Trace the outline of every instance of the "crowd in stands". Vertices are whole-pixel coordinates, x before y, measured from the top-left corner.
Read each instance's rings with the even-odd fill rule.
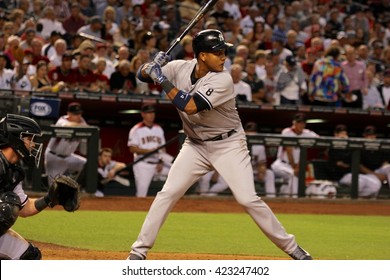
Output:
[[[235,46],[228,51],[226,67],[233,75],[238,102],[252,102],[258,104],[283,105],[298,105],[302,104],[367,109],[390,110],[390,1],[367,0],[219,0],[211,12],[189,32],[172,52],[172,59],[193,59],[192,35],[202,29],[213,28],[221,30],[226,40]],[[183,30],[204,2],[199,0],[77,0],[5,0],[0,2],[0,90],[48,91],[57,92],[61,90],[124,94],[161,94],[161,87],[151,84],[145,84],[137,79],[136,72],[140,65],[151,60],[157,51],[168,49],[171,43]]]

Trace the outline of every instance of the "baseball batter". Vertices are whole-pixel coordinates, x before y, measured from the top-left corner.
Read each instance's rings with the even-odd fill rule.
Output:
[[[128,145],[130,150],[134,155],[134,160],[139,159],[142,155],[152,151],[166,143],[164,132],[160,125],[155,123],[155,107],[151,104],[146,104],[141,107],[142,122],[137,123],[129,132]],[[148,192],[149,187],[152,180],[155,175],[167,175],[171,164],[164,164],[164,160],[160,157],[164,151],[155,153],[145,159],[140,161],[133,165],[133,169],[136,187],[136,197],[146,197]]]
[[[217,30],[209,29],[201,31],[194,36],[193,43],[193,48],[196,58],[192,60],[178,60],[168,63],[167,55],[161,51],[155,58],[153,62],[143,65],[138,72],[138,76],[141,80],[160,84],[168,97],[176,107],[182,120],[184,131],[187,137],[169,173],[165,184],[154,200],[137,239],[133,244],[128,259],[133,260],[141,260],[146,258],[148,252],[153,246],[160,229],[174,205],[201,176],[214,169],[222,176],[229,186],[235,198],[245,209],[265,235],[277,246],[288,254],[294,259],[312,259],[310,255],[297,244],[293,235],[287,233],[265,202],[256,195],[254,184],[253,172],[245,135],[236,107],[231,76],[224,66],[227,49],[231,44],[226,43],[221,32]]]
[[[299,168],[300,148],[297,146],[293,147],[287,146],[285,147],[281,146],[278,148],[277,159],[272,163],[271,168],[277,177],[281,177],[287,181],[287,183],[281,186],[279,193],[280,196],[284,196],[296,198],[298,197],[298,178]],[[305,114],[297,113],[294,117],[293,121],[292,126],[284,129],[281,134],[282,136],[303,137],[319,137],[319,135],[314,132],[310,130],[305,128],[306,124],[306,118]]]
[[[87,159],[75,153],[81,142],[81,139],[69,139],[53,137],[51,138],[45,151],[45,169],[48,176],[49,184],[51,184],[56,176],[64,174],[68,172],[79,174],[83,168]],[[80,104],[76,102],[68,104],[67,114],[59,118],[55,125],[58,126],[88,126],[82,115],[82,109]]]

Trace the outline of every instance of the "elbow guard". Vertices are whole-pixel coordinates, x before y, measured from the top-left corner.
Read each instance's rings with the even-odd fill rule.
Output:
[[[172,102],[179,110],[184,111],[186,106],[191,99],[191,97],[188,93],[182,92],[184,91],[179,90],[172,101]]]

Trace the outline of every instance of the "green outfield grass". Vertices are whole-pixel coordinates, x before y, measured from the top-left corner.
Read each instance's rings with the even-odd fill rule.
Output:
[[[171,213],[159,235],[153,251],[159,252],[198,253],[252,255],[282,257],[287,256],[277,248],[260,232],[255,224],[247,214],[216,213]],[[299,244],[308,250],[316,259],[371,260],[390,259],[390,217],[378,216],[307,215],[294,214],[278,214],[277,216],[289,233],[295,234]],[[63,211],[46,211],[38,215],[24,219],[20,217],[13,228],[27,239],[60,245],[94,250],[121,251],[128,252],[132,243],[136,238],[147,212],[125,212],[79,211],[71,214]]]

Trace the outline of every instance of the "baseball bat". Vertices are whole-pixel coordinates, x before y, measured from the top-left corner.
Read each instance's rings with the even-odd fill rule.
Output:
[[[131,170],[132,166],[137,163],[143,160],[157,152],[161,149],[169,145],[175,141],[179,138],[179,135],[176,136],[172,138],[164,144],[149,152],[142,155],[141,157],[125,166],[125,167],[119,170],[115,173],[117,175],[122,172],[126,170]]]
[[[205,15],[205,14],[211,10],[218,0],[209,0],[200,8],[194,17],[190,22],[185,29],[180,35],[180,36],[176,38],[172,44],[166,52],[166,54],[169,54],[174,48],[184,37]]]
[[[84,38],[92,40],[97,42],[100,43],[106,44],[107,42],[107,41],[98,37],[82,32],[80,32],[79,35]]]

